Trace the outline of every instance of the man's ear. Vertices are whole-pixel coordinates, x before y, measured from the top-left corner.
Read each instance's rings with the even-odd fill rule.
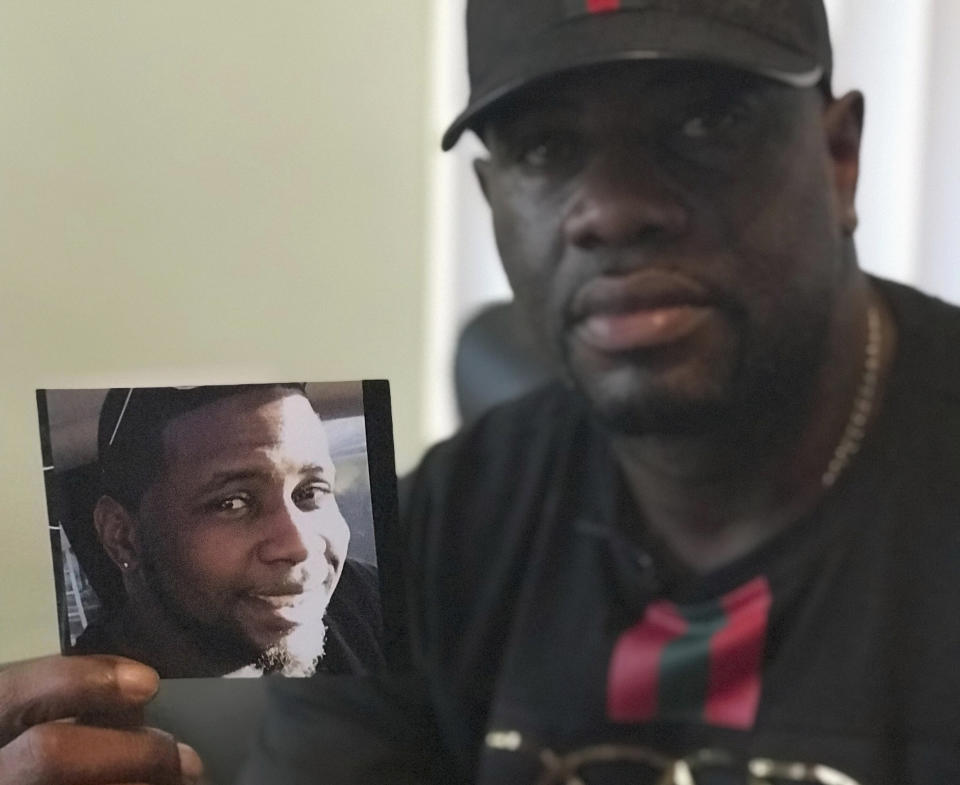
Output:
[[[473,166],[476,177],[482,192],[488,204],[490,203],[489,185],[489,181],[491,174],[491,161],[486,158],[478,158],[473,160]]]
[[[863,95],[855,91],[828,103],[823,112],[823,119],[834,175],[834,185],[841,214],[841,224],[846,234],[852,235],[857,227],[856,194],[859,175],[859,165],[862,133],[864,121],[865,103]]]
[[[135,520],[125,507],[108,494],[100,497],[94,509],[93,515],[94,525],[101,543],[108,555],[121,571],[126,572],[136,568],[139,563],[139,548]]]

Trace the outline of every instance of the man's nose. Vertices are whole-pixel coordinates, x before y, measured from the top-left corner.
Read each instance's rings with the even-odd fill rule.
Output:
[[[261,560],[268,563],[275,562],[288,562],[294,565],[306,561],[310,554],[310,540],[304,514],[292,503],[280,504],[265,521],[265,534],[258,547],[258,554]]]
[[[585,249],[597,247],[627,248],[631,246],[664,242],[681,234],[688,227],[689,215],[677,192],[677,187],[669,183],[654,158],[655,154],[635,146],[626,146],[622,149],[610,150],[594,158],[584,171],[564,217],[564,233],[569,244]]]

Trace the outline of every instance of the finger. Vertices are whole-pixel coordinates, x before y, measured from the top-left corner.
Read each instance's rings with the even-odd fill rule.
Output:
[[[121,713],[143,705],[156,694],[159,682],[156,672],[146,666],[124,658],[100,655],[87,657],[50,657],[19,664],[0,670],[0,748],[29,728],[54,720],[92,713],[101,714]]]
[[[150,785],[180,785],[198,782],[202,774],[202,764],[196,753],[185,745],[178,745],[168,734],[152,729],[123,730],[95,728],[69,723],[48,723],[32,727],[0,751],[0,785],[105,785],[109,783],[146,783]]]
[[[76,717],[76,724],[108,728],[135,728],[144,724],[145,711],[143,706],[128,707],[116,711],[102,712],[104,711],[87,712],[80,714]]]

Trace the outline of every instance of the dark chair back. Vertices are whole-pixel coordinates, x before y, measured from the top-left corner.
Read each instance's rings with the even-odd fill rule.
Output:
[[[555,364],[540,347],[535,336],[513,302],[500,302],[485,307],[466,323],[461,332],[456,349],[454,373],[456,396],[463,423],[467,425],[492,406],[520,396],[560,376]]]

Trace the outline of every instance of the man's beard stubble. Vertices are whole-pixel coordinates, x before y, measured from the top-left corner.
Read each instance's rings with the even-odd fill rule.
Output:
[[[210,656],[208,660],[225,664],[225,671],[230,672],[250,666],[262,674],[277,674],[293,677],[308,677],[314,674],[323,656],[327,629],[323,619],[330,599],[320,608],[316,608],[316,620],[299,624],[281,640],[265,649],[261,649],[246,636],[239,624],[226,620],[221,624],[205,622],[186,613],[165,586],[150,547],[144,542],[141,565],[148,588],[160,605],[163,611],[183,632],[185,637],[197,642],[199,648]]]
[[[312,625],[300,624],[283,639],[260,654],[256,659],[255,667],[265,674],[277,674],[289,677],[308,677],[314,674],[323,656],[326,633],[326,627],[322,620]]]
[[[772,333],[757,329],[749,330],[745,320],[737,320],[738,352],[727,380],[719,386],[716,394],[701,397],[683,396],[665,388],[656,389],[656,381],[644,391],[604,401],[570,371],[569,354],[565,363],[568,380],[591,404],[591,408],[606,428],[615,434],[631,437],[683,438],[712,435],[727,439],[741,447],[762,447],[762,441],[782,442],[803,427],[821,369],[825,363],[833,299],[827,295],[808,304],[805,315],[790,314],[780,324],[802,324],[799,328],[778,330]]]

